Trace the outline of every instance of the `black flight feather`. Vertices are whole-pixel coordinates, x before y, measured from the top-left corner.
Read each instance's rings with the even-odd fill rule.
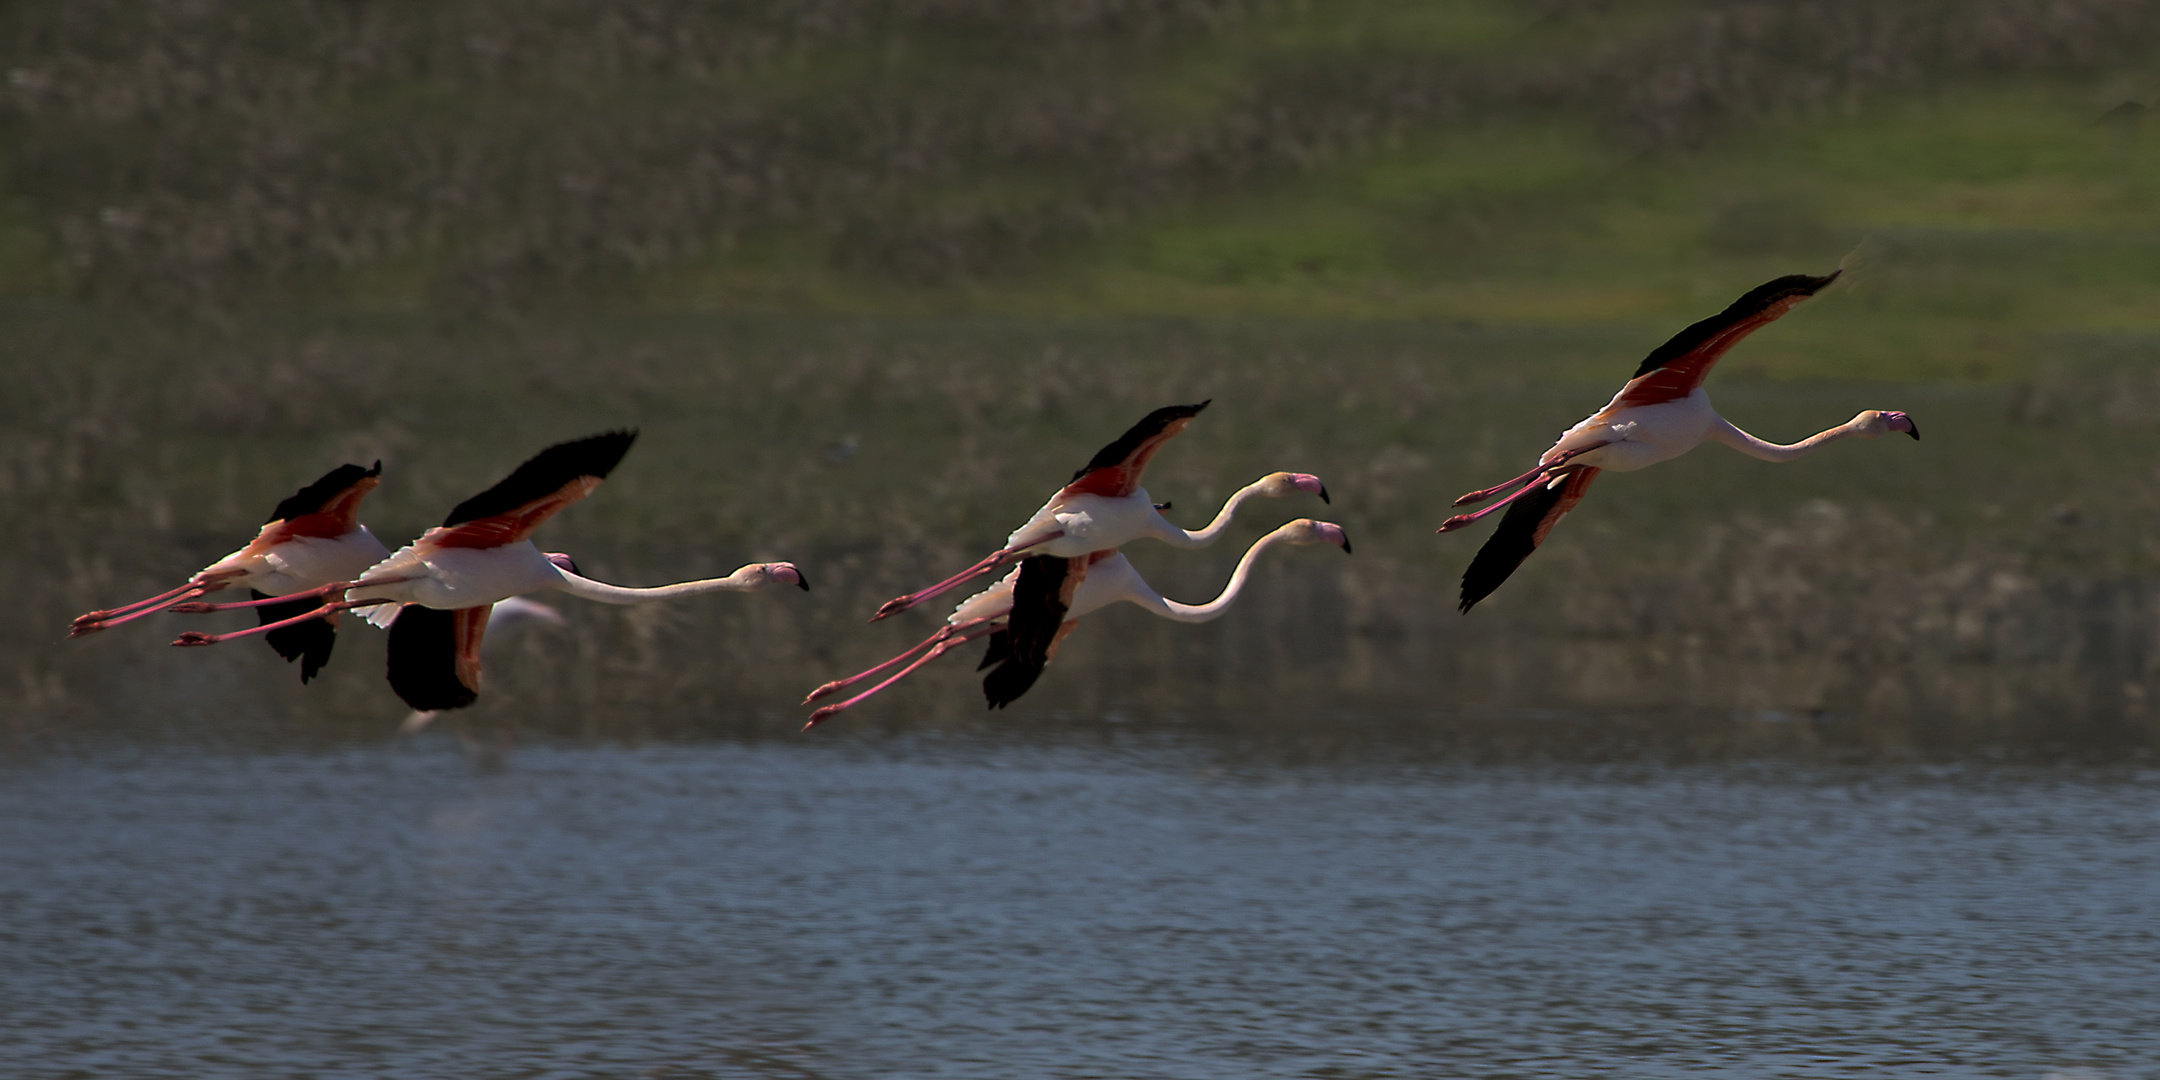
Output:
[[[1113,442],[1101,449],[1088,464],[1074,474],[1072,479],[1077,480],[1094,470],[1116,466],[1122,463],[1149,440],[1160,434],[1171,422],[1196,416],[1211,403],[1210,399],[1197,404],[1170,406],[1154,410]]]
[[[269,631],[263,635],[265,640],[286,661],[301,660],[301,681],[310,682],[328,663],[336,641],[336,626],[327,617]],[[321,598],[309,597],[255,608],[262,625],[301,615],[322,605]],[[252,599],[268,599],[271,595],[251,589]]]
[[[1477,603],[1493,593],[1537,548],[1536,533],[1546,517],[1565,496],[1567,481],[1541,486],[1539,490],[1522,497],[1510,505],[1496,530],[1478,552],[1461,579],[1460,611],[1466,613]]]
[[[1068,609],[1062,595],[1072,559],[1043,555],[1024,559],[1013,592],[1013,605],[1006,629],[999,634],[1007,639],[1008,656],[983,679],[983,686],[990,709],[1003,708],[1027,692],[1049,662],[1049,652]]]
[[[412,708],[423,711],[455,709],[472,705],[478,694],[457,678],[457,650],[454,612],[406,604],[391,624],[388,636],[388,678],[393,690]]]
[[[378,459],[371,469],[352,464],[341,465],[282,501],[265,523],[291,519],[319,511],[334,497],[362,479],[381,475],[381,463]]]
[[[1009,634],[1001,628],[989,636],[986,651],[976,671],[982,671],[1004,661],[1012,656],[1012,648]]]
[[[1750,290],[1720,313],[1692,324],[1649,354],[1631,378],[1638,378],[1692,352],[1734,325],[1758,314],[1777,302],[1796,296],[1811,296],[1840,276],[1843,271],[1834,271],[1827,276],[1791,275],[1781,277]]]
[[[634,430],[615,431],[551,446],[518,467],[511,475],[493,487],[460,503],[442,523],[451,526],[508,512],[556,492],[579,477],[605,478],[624,456],[638,434]]]

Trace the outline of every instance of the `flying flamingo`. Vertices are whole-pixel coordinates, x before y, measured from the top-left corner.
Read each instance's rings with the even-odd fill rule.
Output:
[[[979,669],[992,668],[983,685],[990,708],[1004,708],[1031,687],[1081,617],[1119,602],[1130,602],[1164,618],[1187,623],[1206,623],[1223,614],[1239,596],[1261,551],[1280,543],[1302,546],[1325,542],[1352,550],[1347,536],[1337,524],[1299,518],[1261,537],[1245,552],[1223,592],[1207,604],[1189,605],[1165,599],[1147,584],[1118,550],[1100,551],[1069,558],[1050,555],[1029,556],[997,583],[959,604],[942,628],[921,643],[878,666],[816,688],[803,703],[815,702],[921,654],[899,671],[858,694],[813,712],[805,731],[881,691],[918,668],[974,638],[991,635],[991,642]]]
[[[1233,493],[1207,527],[1190,532],[1166,520],[1161,513],[1169,504],[1155,504],[1139,482],[1152,456],[1211,402],[1195,404],[1156,409],[1096,455],[997,550],[960,573],[926,589],[887,601],[872,618],[873,622],[911,608],[960,585],[1033,555],[1073,557],[1111,550],[1137,539],[1155,538],[1181,548],[1202,548],[1218,540],[1244,501],[1254,497],[1282,498],[1304,491],[1329,501],[1324,485],[1315,475],[1275,472]]]
[[[502,482],[456,506],[441,525],[353,578],[284,598],[320,597],[320,604],[304,614],[257,628],[216,635],[190,632],[172,643],[181,646],[210,645],[346,609],[375,608],[368,620],[389,629],[389,681],[400,697],[416,710],[443,710],[471,705],[480,689],[480,649],[492,605],[511,597],[551,589],[604,603],[641,604],[721,590],[750,591],[777,582],[809,588],[799,569],[787,562],[748,564],[729,576],[648,588],[619,587],[580,576],[568,556],[543,554],[528,538],[542,522],[594,491],[628,451],[636,432],[616,431],[550,447],[523,464]],[[260,602],[220,605],[190,604],[185,611],[258,606]]]
[[[273,598],[354,577],[390,554],[385,546],[356,518],[361,501],[380,484],[381,462],[370,468],[345,463],[279,503],[256,537],[247,545],[196,573],[181,587],[120,608],[86,613],[72,621],[69,637],[81,637],[235,586],[248,586],[255,601]],[[302,682],[310,681],[327,663],[335,643],[336,623],[334,616],[286,623],[265,635],[269,645],[288,661],[300,659]],[[288,604],[261,605],[257,608],[262,624],[281,622],[316,606],[303,600]]]
[[[1540,457],[1537,467],[1505,483],[1461,496],[1454,506],[1472,505],[1516,488],[1489,508],[1447,519],[1437,532],[1455,531],[1506,506],[1507,512],[1496,531],[1480,550],[1462,577],[1460,608],[1465,613],[1500,586],[1542,542],[1555,524],[1575,506],[1600,470],[1631,471],[1677,457],[1708,438],[1765,461],[1788,462],[1844,437],[1874,438],[1893,431],[1920,438],[1914,420],[1904,412],[1866,410],[1847,422],[1789,446],[1766,442],[1727,422],[1713,410],[1702,384],[1715,362],[1732,346],[1834,281],[1841,271],[1825,276],[1793,275],[1777,278],[1746,293],[1718,315],[1694,323],[1652,352],[1607,406],[1569,429]]]

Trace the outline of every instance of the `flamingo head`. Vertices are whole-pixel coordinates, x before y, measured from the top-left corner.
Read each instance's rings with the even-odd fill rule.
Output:
[[[1288,542],[1300,546],[1322,543],[1329,543],[1340,547],[1347,553],[1352,552],[1351,544],[1344,530],[1337,524],[1306,519],[1299,519],[1282,527],[1280,531]]]
[[[760,563],[758,568],[768,582],[794,585],[807,592],[810,588],[806,578],[794,564],[787,562]]]
[[[579,570],[571,556],[566,553],[546,553],[547,560],[560,570],[573,574],[578,574]]]
[[[1324,503],[1331,502],[1325,487],[1320,478],[1311,474],[1284,472],[1275,472],[1262,479],[1259,493],[1268,497],[1287,497],[1300,493],[1318,495]]]
[[[1908,414],[1900,411],[1885,411],[1867,410],[1857,415],[1853,422],[1857,427],[1857,434],[1870,438],[1893,432],[1906,433],[1917,441],[1920,437],[1916,424]]]

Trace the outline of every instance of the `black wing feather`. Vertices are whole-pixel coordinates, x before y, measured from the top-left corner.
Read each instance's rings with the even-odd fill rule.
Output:
[[[1478,552],[1462,577],[1460,611],[1466,613],[1477,603],[1493,593],[1538,547],[1537,532],[1547,516],[1564,498],[1567,486],[1564,482],[1556,485],[1541,486],[1540,490],[1524,496],[1510,505],[1496,530]]]
[[[1781,277],[1750,290],[1720,313],[1692,324],[1649,354],[1630,378],[1638,378],[1691,353],[1733,325],[1756,315],[1777,302],[1796,296],[1811,296],[1836,279],[1843,271],[1834,271],[1827,276],[1791,275]]]
[[[395,693],[414,709],[424,711],[456,709],[471,705],[479,695],[456,677],[457,650],[454,612],[409,604],[400,611],[390,627],[388,637],[388,679]]]
[[[1154,410],[1117,439],[1100,450],[1088,464],[1072,475],[1075,481],[1095,470],[1119,465],[1172,422],[1196,416],[1211,403],[1210,399],[1197,404],[1168,406]]]
[[[336,625],[327,617],[265,632],[264,639],[285,661],[301,661],[301,681],[308,683],[327,665],[336,641]],[[320,598],[310,597],[256,608],[261,625],[297,616],[321,606]],[[250,589],[252,599],[268,599],[270,594]]]
[[[487,490],[460,503],[442,523],[446,527],[509,512],[558,491],[580,477],[605,478],[627,453],[638,432],[624,429],[551,446],[518,467],[509,477]]]
[[[362,479],[381,475],[382,466],[379,459],[372,468],[364,468],[355,464],[341,465],[282,501],[265,523],[287,520],[319,511],[331,499]]]
[[[1013,605],[1006,629],[999,634],[1007,639],[1009,654],[984,678],[983,686],[990,709],[1001,709],[1026,693],[1047,666],[1050,648],[1069,608],[1061,597],[1072,559],[1044,555],[1024,559],[1013,591]]]
[[[1010,637],[1007,631],[1000,629],[989,636],[985,653],[976,671],[983,671],[1010,658],[1013,654]]]

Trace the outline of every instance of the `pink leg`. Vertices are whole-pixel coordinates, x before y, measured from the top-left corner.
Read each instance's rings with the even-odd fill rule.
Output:
[[[959,574],[926,589],[896,598],[883,605],[869,621],[873,622],[910,609],[978,576],[996,571],[1017,557],[1021,551],[1064,536],[1064,530],[1059,530],[1021,544],[1013,545],[993,553]]]
[[[71,625],[68,637],[72,639],[124,624],[178,605],[181,601],[205,594],[203,589],[192,589],[181,592],[176,598],[144,606],[136,606],[125,614],[98,613],[94,612],[78,618]],[[92,618],[100,615],[106,616],[102,618]]]
[[[194,631],[184,633],[170,644],[176,646],[207,646],[238,638],[257,635],[332,615],[339,611],[396,602],[386,599],[359,601],[340,601],[328,603],[304,614],[242,630],[213,635]]]
[[[1525,473],[1491,488],[1470,492],[1460,497],[1451,504],[1455,508],[1484,501],[1517,485],[1527,483],[1545,471],[1545,466],[1540,465]]]
[[[1589,451],[1609,444],[1609,439],[1590,446],[1580,447],[1563,453],[1550,462],[1541,462],[1538,466],[1527,472],[1496,486],[1468,493],[1460,497],[1451,505],[1457,507],[1474,504],[1499,494],[1518,484],[1524,484],[1580,455]]]
[[[1508,506],[1529,493],[1540,489],[1545,483],[1549,482],[1549,478],[1541,474],[1539,477],[1515,492],[1487,507],[1469,514],[1457,515],[1446,520],[1435,530],[1439,533],[1445,533],[1465,526]]]
[[[353,582],[336,582],[296,593],[253,600],[222,603],[189,602],[174,604],[170,610],[183,614],[202,614],[225,610],[248,609],[279,604],[311,597],[324,597],[354,587]]]
[[[1003,611],[991,616],[956,625],[949,624],[913,647],[874,667],[847,678],[831,681],[818,687],[805,698],[803,703],[808,704],[863,680],[912,657],[918,652],[933,647],[958,633],[971,629],[992,618],[1000,618],[1009,612]]]
[[[843,701],[817,710],[810,717],[803,730],[808,731],[841,712],[870,697],[903,678],[918,668],[971,639],[1001,629],[1002,625],[996,626],[980,625],[969,631],[946,638],[923,656],[867,690]]]
[[[233,572],[208,577],[199,575],[183,586],[119,608],[85,613],[72,621],[69,638],[79,637],[141,617],[226,587],[225,580],[240,574]]]

